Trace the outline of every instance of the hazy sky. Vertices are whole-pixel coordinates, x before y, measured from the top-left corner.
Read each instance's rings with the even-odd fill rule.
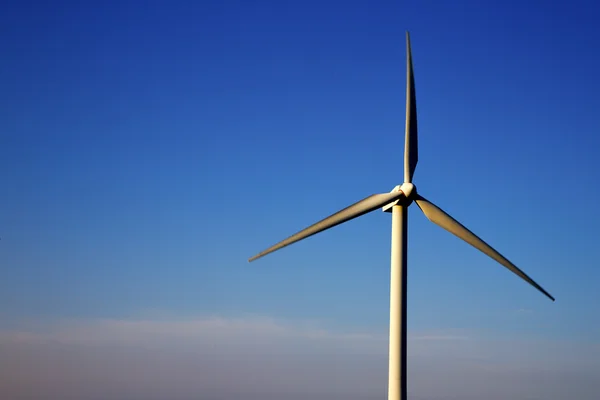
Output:
[[[600,66],[600,9],[594,2],[498,1],[348,1],[226,0],[183,2],[121,0],[98,2],[6,1],[0,17],[0,398],[9,400],[74,399],[90,400],[379,399],[386,398],[390,215],[377,211],[248,265],[247,258],[317,220],[373,193],[389,191],[402,181],[405,90],[405,30],[411,30],[418,105],[420,155],[414,180],[420,191],[503,253],[558,299],[553,303],[493,261],[426,220],[415,206],[409,211],[409,392],[413,399],[596,399],[600,397],[600,307],[598,252],[600,215],[594,208],[599,194]]]

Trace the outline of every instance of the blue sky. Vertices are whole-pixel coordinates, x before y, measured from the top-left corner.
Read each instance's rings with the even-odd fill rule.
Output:
[[[387,192],[402,181],[405,86],[405,30],[411,31],[418,105],[420,156],[414,181],[421,192],[499,250],[557,298],[555,304],[479,252],[427,221],[416,206],[409,211],[409,331],[431,338],[454,332],[481,340],[513,340],[517,343],[559,343],[580,347],[581,355],[600,350],[600,331],[597,253],[599,215],[593,207],[598,196],[600,104],[598,7],[592,1],[556,2],[415,2],[412,6],[399,1],[219,1],[191,2],[10,2],[0,17],[0,178],[3,190],[0,199],[0,327],[6,332],[28,332],[31,323],[49,335],[58,320],[82,325],[95,321],[222,319],[226,326],[249,316],[289,327],[314,326],[337,332],[364,332],[385,336],[388,321],[390,216],[379,211],[335,228],[248,265],[247,258],[286,236],[372,193]],[[441,374],[452,367],[451,355],[435,364]],[[506,361],[508,371],[519,362],[517,353]],[[494,361],[504,353],[497,343]],[[386,375],[384,354],[378,364]]]

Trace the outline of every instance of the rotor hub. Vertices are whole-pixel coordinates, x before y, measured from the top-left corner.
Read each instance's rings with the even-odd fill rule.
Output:
[[[401,185],[399,189],[406,197],[409,201],[412,201],[417,192],[415,185],[406,182]]]

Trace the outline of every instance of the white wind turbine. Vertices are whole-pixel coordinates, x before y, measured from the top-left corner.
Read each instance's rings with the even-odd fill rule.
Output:
[[[382,207],[384,212],[392,212],[390,307],[388,400],[406,400],[407,393],[406,389],[407,299],[407,210],[414,200],[429,220],[463,240],[504,266],[554,301],[551,295],[522,271],[481,239],[441,209],[417,193],[416,187],[411,183],[418,158],[417,114],[411,50],[409,32],[406,36],[407,46],[407,77],[404,173],[404,184],[395,187],[390,193],[374,194],[316,223],[263,251],[248,260],[252,261],[305,238]]]

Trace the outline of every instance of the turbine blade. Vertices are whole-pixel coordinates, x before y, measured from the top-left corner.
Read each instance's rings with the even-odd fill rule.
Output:
[[[312,225],[263,251],[249,259],[250,262],[266,255],[291,244],[350,220],[380,208],[404,196],[403,192],[397,191],[395,192],[380,194],[374,194]]]
[[[405,138],[404,178],[404,182],[411,183],[418,160],[418,139],[417,118],[416,99],[414,78],[410,38],[409,31],[406,32],[407,52],[407,76],[406,99],[406,115]]]
[[[504,266],[527,282],[545,295],[553,301],[556,300],[552,296],[532,279],[494,249],[473,233],[441,209],[418,194],[415,200],[418,206],[429,220],[463,240]]]

